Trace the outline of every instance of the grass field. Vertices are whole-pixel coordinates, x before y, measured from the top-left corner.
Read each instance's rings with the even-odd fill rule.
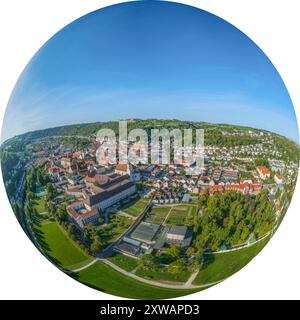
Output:
[[[62,267],[66,268],[71,269],[80,265],[84,262],[87,263],[93,259],[85,253],[75,244],[70,240],[69,240],[64,232],[61,228],[56,222],[45,222],[36,227],[35,233],[38,239],[38,240],[46,254],[50,256],[51,260],[56,264]]]
[[[197,206],[193,205],[181,205],[179,206],[173,206],[171,211],[166,222],[167,225],[177,225],[184,224],[190,226],[193,224],[193,218],[197,211]]]
[[[99,261],[98,262],[74,275],[74,278],[83,283],[91,287],[106,293],[133,299],[163,299],[172,298],[193,293],[200,290],[184,289],[168,289],[149,285],[123,275],[117,271]]]
[[[129,272],[134,270],[138,266],[138,262],[137,259],[132,258],[122,254],[115,254],[108,258],[109,262],[110,261],[121,268]]]
[[[176,282],[185,283],[189,278],[191,274],[189,271],[184,271],[177,275],[172,274],[167,271],[167,268],[162,266],[154,270],[146,270],[140,267],[136,270],[135,274],[146,279],[154,280],[155,281],[172,282]]]
[[[127,230],[132,223],[132,219],[131,219],[127,217],[120,216],[122,215],[111,214],[109,217],[110,220],[108,224],[104,226],[105,234],[106,236],[102,239],[105,241],[107,245],[115,241],[121,235]]]
[[[216,282],[226,278],[232,275],[238,271],[242,268],[254,257],[259,253],[266,244],[270,238],[267,238],[247,248],[236,251],[225,253],[214,254],[205,256],[206,260],[202,269],[192,284],[198,285]]]
[[[161,224],[163,222],[170,211],[172,207],[153,207],[151,211],[151,212],[148,213],[146,218],[145,221],[157,224]]]
[[[192,205],[187,204],[183,205],[178,205],[162,207],[153,207],[151,211],[147,214],[146,221],[149,222],[159,224],[163,223],[165,221],[166,225],[185,225],[190,226],[193,224],[193,220],[194,216],[197,211],[197,205]],[[164,220],[167,216],[167,220]]]
[[[135,217],[139,215],[144,209],[146,206],[149,200],[141,198],[143,199],[140,199],[136,202],[127,204],[121,208],[121,210]]]
[[[47,212],[46,206],[45,205],[45,201],[44,197],[40,197],[38,198],[33,200],[34,204],[34,208],[36,209],[38,213],[42,213]]]

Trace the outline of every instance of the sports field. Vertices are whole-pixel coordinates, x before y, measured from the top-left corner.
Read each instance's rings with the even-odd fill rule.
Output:
[[[166,223],[168,225],[178,225],[182,224],[187,225],[189,226],[193,224],[194,215],[197,213],[197,206],[195,205],[181,205],[177,206],[173,206],[171,211],[169,215],[168,216]]]
[[[163,299],[172,298],[193,293],[199,291],[194,289],[171,289],[154,286],[144,283],[128,277],[111,268],[100,261],[99,261],[94,264],[74,275],[74,278],[91,287],[107,293],[133,299]]]
[[[44,251],[50,258],[54,263],[62,267],[69,269],[74,269],[83,264],[87,263],[93,259],[85,253],[73,242],[69,239],[65,233],[61,228],[56,222],[43,222],[36,228],[35,232],[36,236]]]
[[[149,213],[148,213],[145,221],[148,222],[156,224],[162,224],[170,211],[173,208],[171,207],[153,207]]]
[[[199,285],[211,283],[225,279],[232,275],[238,271],[251,261],[263,248],[269,240],[268,236],[267,238],[247,248],[234,251],[226,253],[213,254],[209,255],[205,255],[206,262],[204,264],[203,269],[199,273],[195,280],[192,284]]]
[[[197,212],[198,208],[196,205],[186,204],[179,204],[181,205],[165,206],[158,206],[152,208],[151,212],[148,213],[145,221],[158,224],[162,224],[163,223],[169,226],[172,225],[184,225],[191,226],[193,223],[194,216]]]

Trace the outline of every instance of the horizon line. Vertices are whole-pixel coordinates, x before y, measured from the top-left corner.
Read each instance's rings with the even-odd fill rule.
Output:
[[[197,120],[184,120],[176,118],[159,118],[161,119],[155,118],[129,118],[125,119],[119,119],[102,121],[84,122],[68,124],[64,124],[56,126],[48,127],[43,128],[24,132],[13,136],[8,138],[3,141],[1,141],[1,146],[8,141],[21,136],[39,131],[49,130],[59,128],[77,125],[86,125],[100,123],[114,122],[118,122],[126,120],[146,121],[149,120],[157,120],[161,121],[166,120],[170,120],[184,122],[196,122],[208,124],[213,125],[235,126],[268,132],[274,134],[281,136],[287,139],[296,144],[300,147],[299,136],[298,138],[298,142],[293,139],[293,138],[283,135],[282,133],[271,131],[267,129],[260,128],[247,125],[243,125],[234,123],[224,123],[207,121]],[[2,138],[2,133],[1,136]]]

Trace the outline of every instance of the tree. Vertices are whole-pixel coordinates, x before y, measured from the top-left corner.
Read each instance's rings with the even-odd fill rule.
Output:
[[[91,244],[90,249],[94,254],[100,252],[102,250],[103,244],[103,243],[100,237],[98,236],[94,236],[94,237]]]
[[[144,268],[148,270],[153,269],[155,269],[157,265],[157,262],[156,257],[151,254],[145,254],[141,255],[138,261],[139,265]]]
[[[44,178],[41,170],[39,169],[37,169],[36,176],[37,185],[39,186],[43,186],[44,182]]]
[[[53,185],[53,184],[49,182],[46,187],[47,195],[47,196],[49,200],[53,200],[55,198],[56,194],[56,190]]]
[[[185,259],[181,258],[169,264],[167,268],[168,272],[172,274],[179,274],[184,271],[186,267],[186,263]]]
[[[201,249],[199,249],[195,254],[195,259],[193,263],[191,264],[190,269],[193,272],[198,271],[202,264],[204,251]]]
[[[200,206],[204,206],[204,208],[207,204],[207,203],[209,196],[209,190],[207,190],[209,189],[205,190],[203,194],[202,193],[199,199],[199,202]]]
[[[57,210],[57,217],[60,222],[62,222],[67,221],[68,215],[66,210],[66,206],[64,205],[60,205]]]
[[[52,202],[46,202],[46,207],[48,211],[50,216],[53,218],[55,218],[56,211],[55,206]]]
[[[35,199],[36,197],[34,193],[30,191],[28,192],[27,193],[27,199],[30,201]]]
[[[170,256],[175,259],[178,259],[180,256],[180,248],[179,246],[174,244],[175,245],[173,245],[169,248],[166,250],[166,253]]]
[[[98,222],[101,226],[104,222],[104,220],[101,216],[98,220]]]
[[[201,262],[203,258],[204,252],[204,250],[202,249],[198,249],[198,250],[195,255],[197,261]]]
[[[195,255],[195,249],[193,247],[189,247],[186,251],[186,255],[189,257],[191,257]]]
[[[74,239],[75,239],[76,232],[75,228],[73,224],[69,224],[67,227],[67,232],[70,237]]]

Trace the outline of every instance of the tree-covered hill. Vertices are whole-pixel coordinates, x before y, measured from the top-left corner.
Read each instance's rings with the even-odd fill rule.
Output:
[[[178,129],[182,130],[187,128],[196,129],[204,129],[205,135],[205,145],[213,145],[223,147],[232,147],[246,145],[253,145],[262,142],[262,137],[268,137],[272,139],[276,147],[280,149],[287,158],[294,161],[299,162],[299,146],[294,142],[285,137],[279,135],[268,131],[253,128],[234,125],[206,123],[208,122],[185,121],[174,119],[149,119],[145,120],[137,119],[127,119],[129,131],[138,128],[144,129],[150,134],[151,129],[165,128],[169,130]],[[72,137],[91,137],[96,136],[97,131],[104,128],[113,129],[118,135],[118,121],[110,121],[106,122],[84,123],[80,124],[68,125],[29,132],[15,137],[4,143],[1,148],[7,145],[17,146],[19,149],[22,145],[22,142],[28,142],[32,140],[43,138],[59,136]]]

